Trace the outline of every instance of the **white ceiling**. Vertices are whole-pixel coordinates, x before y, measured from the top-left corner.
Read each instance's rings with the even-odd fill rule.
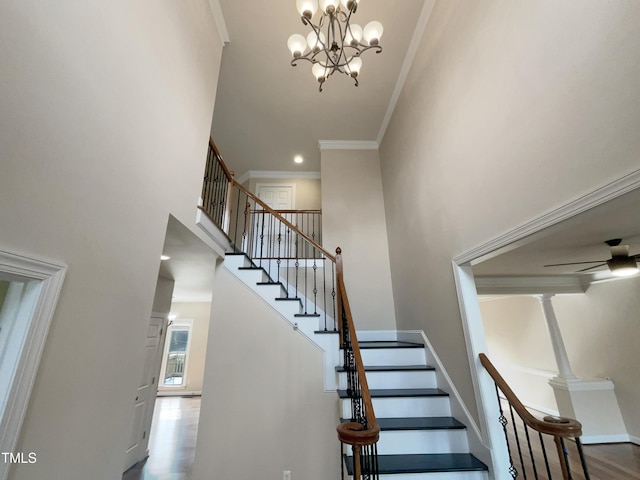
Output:
[[[318,83],[312,75],[310,63],[302,61],[296,68],[290,65],[292,58],[287,46],[287,38],[294,33],[307,34],[311,28],[302,24],[294,0],[256,0],[249,3],[232,0],[219,0],[231,42],[224,47],[211,133],[228,166],[238,177],[250,170],[301,171],[320,171],[318,140],[376,141],[385,125],[385,115],[393,106],[392,97],[417,24],[420,35],[434,0],[405,0],[390,2],[386,0],[362,0],[351,21],[362,26],[372,20],[379,20],[385,28],[381,39],[382,53],[364,52],[358,88],[354,87],[353,80],[345,75],[334,74],[325,82],[322,94],[318,90]],[[292,163],[295,154],[302,154],[306,161],[300,165]],[[418,22],[424,6],[426,12]]]
[[[159,276],[174,280],[173,302],[210,302],[212,295],[215,264],[216,257],[208,246],[187,228],[170,215],[168,223],[163,252],[171,258],[160,263]]]

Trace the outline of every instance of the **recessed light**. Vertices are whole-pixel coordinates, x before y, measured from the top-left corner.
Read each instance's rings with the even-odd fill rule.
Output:
[[[301,162],[302,164],[304,160],[302,156],[300,155],[296,155],[294,158],[294,162],[300,164]]]
[[[161,255],[161,258],[160,256],[161,261],[165,261],[170,259],[171,257],[167,255]]]

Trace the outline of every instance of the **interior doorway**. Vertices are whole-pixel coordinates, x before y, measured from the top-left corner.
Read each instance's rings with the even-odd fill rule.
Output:
[[[150,473],[150,469],[156,469],[165,455],[162,444],[192,441],[195,448],[195,436],[189,439],[190,431],[197,431],[199,408],[199,395],[201,394],[213,289],[213,277],[218,256],[208,244],[171,215],[168,221],[155,295],[153,309],[144,344],[144,361],[140,368],[140,381],[132,394],[133,406],[132,428],[126,458],[124,479],[156,478]],[[182,399],[197,399],[198,408],[189,408],[190,425],[189,430],[173,428],[185,410],[174,407],[183,404]],[[171,466],[163,473],[169,476],[180,473],[171,469],[186,469],[185,464]],[[159,404],[164,406],[160,411],[156,410]]]
[[[606,282],[609,274],[606,263],[588,272],[590,277],[587,281],[579,268],[567,266],[554,267],[555,271],[545,265],[577,262],[584,260],[607,258],[608,249],[605,241],[616,237],[626,239],[636,250],[640,250],[640,218],[637,213],[640,207],[640,172],[624,177],[486,243],[454,259],[454,272],[465,333],[467,340],[469,361],[472,367],[472,376],[483,425],[490,445],[500,445],[501,431],[486,418],[494,418],[498,411],[493,383],[479,363],[478,354],[488,352],[478,294],[542,293],[543,290],[561,292],[584,288],[585,282]],[[505,465],[503,459],[496,464]],[[584,327],[580,333],[584,339]]]

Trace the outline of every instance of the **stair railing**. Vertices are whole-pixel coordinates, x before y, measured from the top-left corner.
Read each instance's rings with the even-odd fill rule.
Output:
[[[320,226],[304,231],[286,217],[286,212],[280,213],[273,209],[235,180],[232,173],[226,166],[212,139],[210,139],[202,193],[202,204],[199,208],[224,232],[235,252],[244,252],[259,268],[263,268],[274,282],[282,285],[288,300],[299,300],[304,310],[296,317],[316,317],[320,318],[321,332],[338,332],[344,357],[344,366],[347,373],[347,388],[351,402],[351,418],[337,427],[338,437],[341,443],[341,456],[345,444],[353,448],[354,470],[353,480],[374,480],[378,479],[377,442],[380,430],[374,412],[344,282],[341,249],[335,257],[317,243],[315,234],[320,235]]]
[[[521,474],[527,479],[527,472],[533,473],[533,478],[553,479],[553,473],[558,477],[558,469],[564,480],[570,480],[574,478],[589,480],[589,474],[580,438],[582,434],[582,425],[576,420],[564,417],[546,416],[541,420],[533,416],[521,402],[484,353],[479,354],[481,363],[494,381],[500,414],[498,420],[502,426],[505,437],[509,459],[509,472],[514,479]],[[557,455],[557,461],[549,457],[545,440],[549,443],[549,439],[553,439]],[[538,442],[533,442],[529,431],[533,431],[534,439],[537,431]],[[508,413],[511,420],[511,425],[505,414]],[[574,440],[573,445],[565,440]],[[577,453],[577,460],[572,454]],[[520,419],[519,425],[515,417]],[[502,407],[506,403],[508,408]]]
[[[342,445],[346,444],[351,446],[353,454],[353,479],[379,479],[379,474],[377,450],[380,428],[376,419],[357,338],[344,281],[341,249],[337,248],[336,253],[337,280],[338,286],[338,317],[341,321],[340,336],[340,345],[343,352],[343,363],[347,378],[347,393],[351,401],[351,420],[341,424],[337,427],[338,436]],[[344,478],[344,470],[341,477]]]

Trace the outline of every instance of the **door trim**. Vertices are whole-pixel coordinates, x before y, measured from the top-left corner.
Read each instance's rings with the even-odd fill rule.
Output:
[[[287,183],[281,182],[273,183],[259,182],[255,184],[255,188],[256,196],[260,197],[260,187],[289,187],[292,189],[291,196],[291,209],[293,210],[295,209],[296,191],[296,183]]]

